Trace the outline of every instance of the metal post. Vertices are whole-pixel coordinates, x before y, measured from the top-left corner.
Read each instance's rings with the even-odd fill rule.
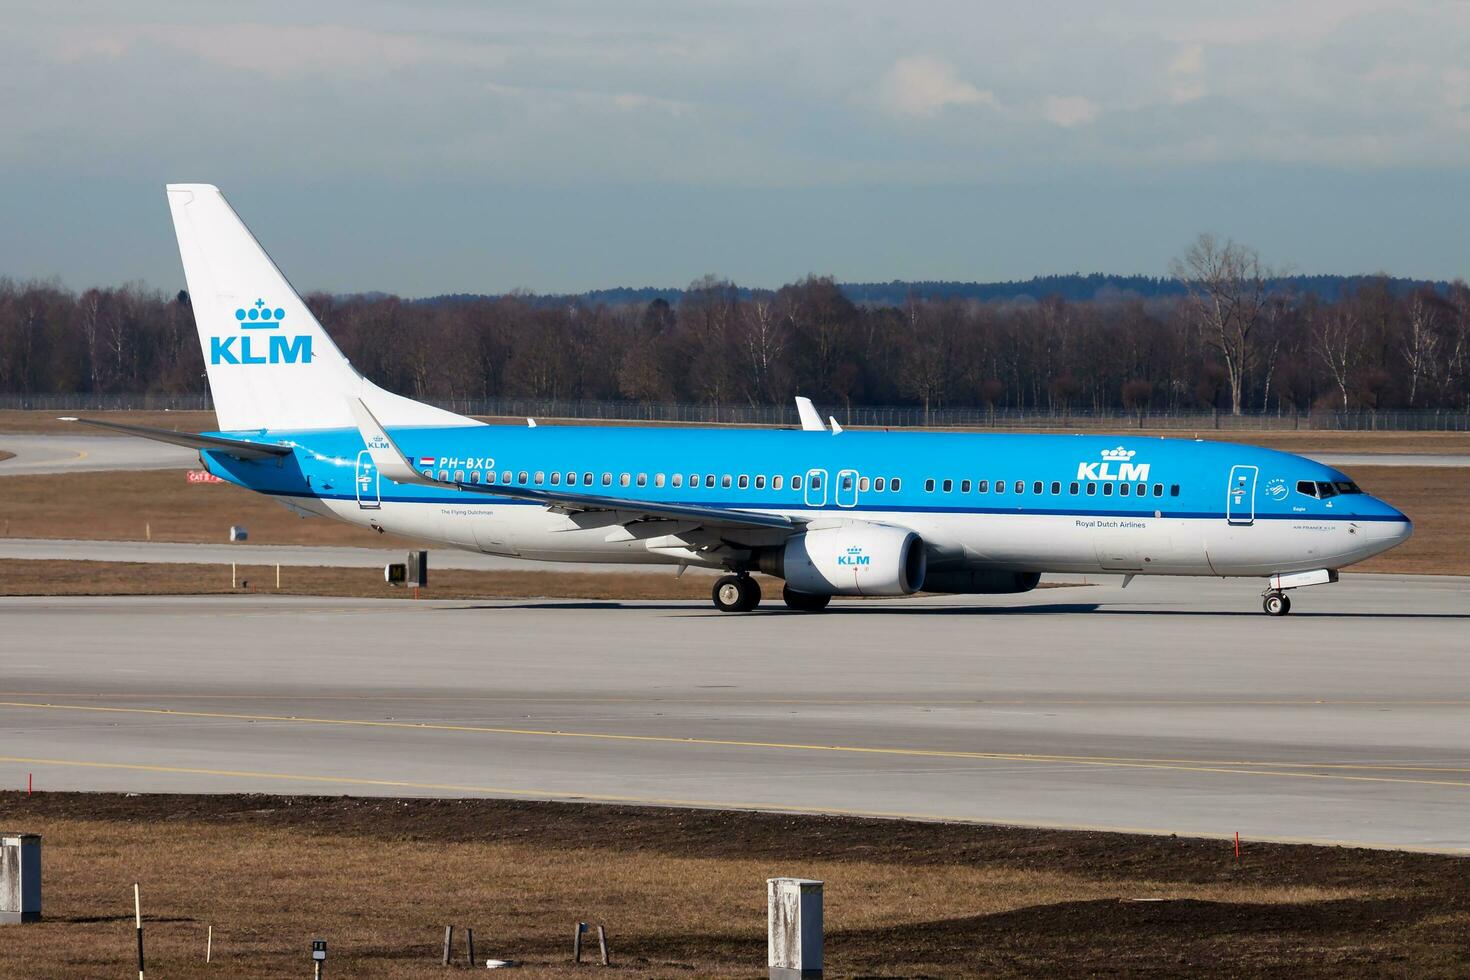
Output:
[[[472,928],[466,927],[466,944],[467,960],[469,968],[474,968],[476,961],[474,945],[474,934]]]
[[[610,955],[604,926],[600,924],[597,929],[600,951],[600,957],[601,965],[606,966],[610,966]]]
[[[588,931],[588,924],[584,922],[578,922],[574,934],[574,963],[580,964],[582,952],[582,935]]]
[[[445,928],[443,947],[442,965],[449,967],[452,953],[453,926],[448,924]]]
[[[139,980],[144,980],[145,972],[144,943],[143,928],[141,924],[141,910],[139,885],[135,882],[134,886],[135,900],[135,919],[137,954],[138,972]]]

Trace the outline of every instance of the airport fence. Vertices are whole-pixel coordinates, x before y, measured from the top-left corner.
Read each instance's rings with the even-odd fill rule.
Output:
[[[1470,412],[1431,410],[1368,410],[1230,414],[1192,411],[1129,411],[1121,409],[1082,410],[964,407],[925,409],[919,406],[853,406],[845,407],[819,406],[824,415],[834,415],[843,426],[886,428],[962,428],[1084,430],[1140,428],[1185,431],[1216,430],[1441,431],[1470,431]],[[461,414],[487,417],[742,425],[793,426],[800,424],[793,404],[761,405],[717,403],[654,403],[607,400],[569,400],[521,398],[431,399],[427,402]],[[214,406],[208,394],[0,395],[0,410],[82,411],[208,411]]]

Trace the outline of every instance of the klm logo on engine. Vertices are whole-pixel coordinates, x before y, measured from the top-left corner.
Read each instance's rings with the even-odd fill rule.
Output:
[[[1083,462],[1078,465],[1076,480],[1140,482],[1149,480],[1150,463],[1132,463],[1135,452],[1120,446],[1114,449],[1106,449],[1101,452],[1101,460],[1097,462]]]
[[[863,553],[863,548],[854,546],[847,548],[845,552],[839,554],[836,558],[836,564],[840,567],[867,567],[871,565],[871,557]]]
[[[254,334],[249,331],[278,330],[282,329],[285,312],[283,308],[271,308],[260,298],[249,308],[239,308],[235,312],[242,334],[210,338],[210,363],[236,365],[310,363],[312,355],[311,335],[288,336],[278,333]]]

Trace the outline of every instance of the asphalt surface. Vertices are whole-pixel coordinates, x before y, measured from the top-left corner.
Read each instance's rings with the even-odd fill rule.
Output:
[[[198,452],[190,449],[129,436],[30,434],[0,434],[0,448],[15,454],[13,458],[0,461],[0,475],[29,475],[76,472],[173,468],[199,468]]]
[[[720,615],[703,603],[389,601],[261,598],[0,598],[0,786],[23,787],[29,771],[40,789],[512,796],[863,813],[951,819],[1470,851],[1470,578],[1346,576],[1341,584],[1296,592],[1296,611],[1280,620],[1259,613],[1258,582],[1139,580],[1132,585],[1040,590],[1020,597],[836,601],[827,615],[788,614],[775,602],[750,615]]]
[[[389,562],[404,562],[405,550],[325,546],[178,543],[68,539],[0,538],[0,559],[41,560],[76,560],[137,563],[270,565],[357,568],[380,568]],[[674,566],[546,562],[496,556],[438,547],[430,552],[430,569],[497,571],[612,572],[620,573],[658,571],[673,576]],[[689,569],[689,573],[712,574],[708,569]]]

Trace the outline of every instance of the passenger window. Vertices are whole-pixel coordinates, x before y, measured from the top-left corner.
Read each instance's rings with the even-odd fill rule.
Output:
[[[791,479],[790,486],[793,491],[799,491],[802,487],[802,478],[798,475],[794,475]]]
[[[772,479],[772,488],[775,490],[781,490],[783,486],[783,476],[779,475],[775,475]]]
[[[1079,492],[1079,483],[1075,481],[1070,483],[1069,493],[1072,495],[1077,495]]]
[[[517,483],[524,486],[528,481],[528,471],[520,471],[517,475]]]
[[[630,473],[624,472],[619,475],[619,485],[622,487],[630,486],[631,478]]]
[[[977,484],[977,493],[989,493],[989,480],[980,480]]]
[[[470,481],[472,484],[476,484],[480,483],[481,476],[479,471],[472,471],[470,475]]]
[[[486,472],[486,484],[495,484],[497,481],[495,471],[491,470]]]
[[[1109,483],[1103,483],[1103,496],[1111,496],[1113,491],[1113,484]]]
[[[601,483],[604,487],[612,485],[612,474],[609,472],[603,472],[601,476]]]
[[[661,473],[656,473],[654,479],[654,483],[655,487],[661,488],[665,486],[666,481],[665,474]]]
[[[1130,495],[1130,484],[1124,483],[1119,486],[1119,492],[1121,496],[1126,496]]]
[[[738,488],[743,489],[747,489],[749,486],[749,477],[743,474],[738,477]]]
[[[810,477],[809,484],[810,489],[816,490],[817,489],[821,489],[822,485],[822,476],[819,474],[815,474]]]
[[[556,471],[551,471],[550,478],[551,485],[556,486],[560,484],[560,473]]]
[[[946,494],[952,492],[953,488],[953,482],[950,478],[943,481],[943,490]]]
[[[592,486],[594,483],[594,475],[590,472],[584,472],[582,478],[583,485],[588,486]]]
[[[639,487],[646,487],[648,482],[648,475],[645,473],[638,473],[636,479],[636,485]]]
[[[511,484],[512,480],[512,475],[511,471],[501,471],[500,482],[507,485]]]
[[[1060,495],[1061,491],[1061,483],[1058,481],[1053,481],[1051,485],[1051,495]]]
[[[755,478],[755,488],[759,490],[766,488],[766,477],[763,475],[757,475]]]
[[[1163,484],[1153,484],[1153,497],[1161,497],[1163,493]]]
[[[853,489],[854,481],[853,475],[844,473],[845,474],[841,474],[841,489],[844,491],[850,491]]]
[[[714,488],[716,483],[716,476],[713,474],[707,474],[705,478],[704,484],[706,488]]]
[[[679,473],[672,474],[672,486],[675,488],[680,488],[683,484],[683,475]]]
[[[731,487],[732,481],[731,475],[722,475],[720,483],[722,488],[727,488]]]
[[[700,476],[697,474],[689,474],[688,485],[691,488],[698,488],[700,485]]]
[[[1004,494],[1006,491],[1006,483],[1002,480],[996,480],[994,486],[996,494]]]
[[[898,492],[901,488],[901,478],[896,477],[891,479],[890,484],[890,490],[893,492]]]
[[[1170,486],[1170,497],[1178,497],[1180,493],[1180,489],[1179,485],[1175,484]]]
[[[883,492],[885,488],[885,478],[881,477],[874,478],[874,488],[876,492]]]
[[[1096,495],[1097,489],[1097,484],[1090,482],[1086,486],[1086,494],[1090,496]]]
[[[439,470],[438,480],[447,482],[449,478],[449,472],[446,470]]]
[[[536,471],[534,481],[538,485],[545,483],[545,471]]]
[[[867,492],[870,487],[870,478],[864,476],[859,479],[859,492]]]
[[[577,475],[575,471],[570,471],[565,474],[565,483],[569,486],[574,486],[577,482]]]
[[[970,480],[962,480],[960,486],[960,492],[967,494],[971,492],[972,484]]]
[[[1032,489],[1032,493],[1039,495],[1043,493],[1043,481],[1034,481]]]
[[[932,479],[926,479],[924,487],[926,492],[933,492],[935,489],[935,481]]]
[[[1025,481],[1017,480],[1014,487],[1016,493],[1021,494],[1025,492]]]

